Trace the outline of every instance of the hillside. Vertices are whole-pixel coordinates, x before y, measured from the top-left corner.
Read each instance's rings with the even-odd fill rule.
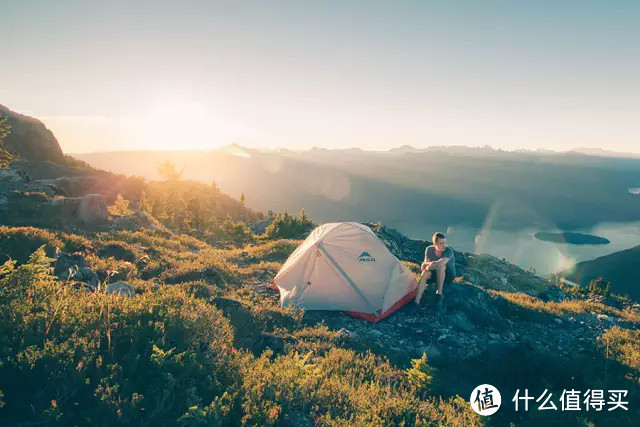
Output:
[[[156,169],[161,169],[166,176],[161,180],[148,182],[143,178],[135,176],[125,176],[94,168],[83,162],[63,154],[53,134],[35,119],[15,113],[3,107],[0,113],[9,125],[8,133],[0,144],[8,149],[17,160],[12,160],[7,167],[0,168],[0,224],[19,226],[35,226],[70,232],[80,229],[97,232],[118,229],[134,229],[159,223],[187,233],[198,229],[201,237],[244,234],[245,227],[234,222],[240,220],[259,220],[263,215],[248,208],[242,202],[229,196],[214,184],[206,184],[179,179],[182,173],[169,163],[155,165]]]
[[[588,285],[591,280],[602,277],[607,281],[611,281],[611,291],[618,294],[625,295],[629,295],[632,299],[636,300],[640,299],[640,245],[626,250],[617,252],[591,260],[578,263],[571,269],[560,273],[566,278],[584,286]]]
[[[475,386],[487,381],[501,390],[506,407],[492,418],[494,423],[559,421],[576,426],[584,418],[609,425],[629,425],[638,421],[637,414],[587,413],[515,413],[506,400],[524,385],[536,394],[547,388],[559,397],[562,388],[620,388],[629,390],[629,401],[638,402],[638,382],[639,368],[623,345],[636,330],[640,315],[627,305],[615,308],[595,299],[574,296],[557,288],[548,288],[541,279],[497,259],[458,254],[464,277],[446,289],[445,305],[439,314],[434,310],[430,291],[420,307],[410,304],[375,326],[339,312],[306,312],[278,307],[278,295],[269,282],[300,240],[259,240],[238,249],[218,249],[197,239],[161,229],[105,232],[88,237],[39,229],[0,227],[2,252],[19,262],[17,268],[5,263],[0,278],[0,302],[6,315],[0,323],[3,364],[0,368],[0,389],[3,393],[0,417],[6,423],[57,419],[65,423],[89,422],[122,423],[232,423],[300,425],[320,424],[425,422],[473,425],[480,422],[464,401]],[[394,231],[378,226],[375,230],[396,254],[416,260],[425,242],[410,241]],[[601,340],[610,340],[620,362],[605,359]],[[132,298],[107,294],[130,285],[136,295]],[[493,288],[508,285],[529,287],[528,294]],[[44,253],[32,255],[30,262],[24,263],[32,250],[44,244]],[[25,297],[36,290],[40,296],[35,299]],[[46,270],[51,260],[56,276]],[[428,365],[419,361],[424,352]]]
[[[58,162],[62,162],[64,158],[63,152],[57,140],[51,131],[40,121],[34,118],[17,113],[0,104],[0,116],[7,117],[7,124],[11,127],[11,131],[8,136],[4,139],[4,144],[9,151],[23,159],[30,160]]]

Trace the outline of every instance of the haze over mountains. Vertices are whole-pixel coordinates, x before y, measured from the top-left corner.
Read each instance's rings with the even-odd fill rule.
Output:
[[[402,224],[427,222],[444,228],[454,224],[463,224],[477,227],[489,221],[492,228],[513,229],[526,227],[555,228],[570,230],[606,221],[633,221],[639,219],[640,197],[629,192],[629,188],[640,186],[640,159],[592,156],[579,153],[527,152],[509,152],[483,147],[435,147],[421,149],[405,146],[385,152],[373,152],[356,149],[331,150],[319,148],[301,152],[285,150],[265,152],[234,146],[211,152],[167,152],[141,151],[80,154],[74,155],[96,167],[130,175],[141,175],[147,178],[157,178],[157,165],[166,159],[185,169],[184,178],[206,182],[214,181],[225,191],[237,197],[244,192],[249,206],[262,210],[286,210],[296,212],[301,208],[318,221],[352,220],[377,221],[402,228]]]

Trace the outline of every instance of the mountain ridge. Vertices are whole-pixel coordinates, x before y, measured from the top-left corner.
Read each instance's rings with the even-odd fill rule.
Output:
[[[3,142],[6,148],[12,153],[27,160],[42,161],[51,161],[57,163],[64,161],[64,155],[60,146],[53,133],[38,119],[15,112],[0,104],[0,116],[7,116],[7,122],[11,127],[11,131]]]

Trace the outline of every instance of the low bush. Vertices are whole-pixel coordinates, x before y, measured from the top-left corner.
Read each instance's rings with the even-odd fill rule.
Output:
[[[636,330],[623,329],[618,326],[613,326],[598,338],[598,342],[603,349],[607,357],[611,357],[632,368],[637,374],[640,373],[640,331]]]
[[[29,227],[14,227],[0,226],[0,262],[4,262],[9,258],[15,260],[19,264],[26,262],[35,250],[44,245],[44,250],[48,256],[53,256],[57,249],[62,249],[65,245],[61,239],[54,233],[41,228]]]
[[[233,334],[228,322],[217,309],[189,296],[179,288],[168,288],[130,298],[119,297],[97,293],[77,293],[60,282],[54,281],[44,249],[40,248],[31,257],[29,262],[17,267],[14,262],[6,262],[0,271],[0,304],[3,308],[0,324],[0,387],[5,405],[0,412],[0,424],[61,422],[65,424],[96,424],[111,425],[116,423],[157,424],[173,423],[194,405],[209,405],[223,396],[229,385],[238,382],[231,376],[239,370],[232,346]]]
[[[266,229],[267,236],[272,239],[289,239],[300,238],[313,229],[314,225],[312,221],[305,214],[303,209],[299,217],[289,215],[286,211],[284,214],[278,214],[270,225]]]

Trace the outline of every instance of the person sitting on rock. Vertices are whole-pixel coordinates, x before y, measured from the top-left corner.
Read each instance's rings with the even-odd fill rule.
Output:
[[[425,259],[421,267],[422,272],[416,295],[415,302],[419,304],[427,283],[437,283],[437,289],[436,294],[439,302],[442,298],[444,283],[450,284],[456,276],[455,261],[453,250],[446,246],[446,236],[440,232],[435,232],[432,239],[433,245],[427,247],[425,251]]]

